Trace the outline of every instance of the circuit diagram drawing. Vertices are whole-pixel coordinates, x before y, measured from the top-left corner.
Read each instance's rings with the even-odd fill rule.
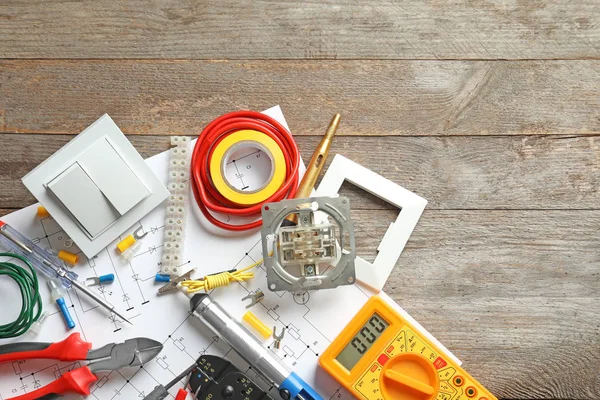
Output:
[[[49,315],[38,337],[22,337],[18,340],[52,342],[62,340],[73,331],[79,331],[84,339],[98,347],[110,342],[120,342],[136,336],[147,336],[163,343],[164,348],[156,358],[140,368],[98,374],[99,380],[92,385],[90,398],[100,400],[144,398],[157,384],[166,384],[204,353],[225,356],[258,383],[263,380],[237,356],[235,352],[189,315],[189,298],[178,292],[157,296],[159,285],[153,280],[160,267],[164,214],[162,207],[158,207],[94,257],[89,259],[79,252],[79,264],[73,269],[82,279],[111,273],[116,276],[113,284],[93,287],[102,297],[111,303],[132,322],[133,326],[124,323],[73,290],[69,290],[67,302],[77,326],[71,331],[67,331],[58,309],[50,302],[49,293],[42,277],[40,287],[45,309]],[[371,294],[358,285],[343,286],[337,289],[294,293],[269,291],[266,287],[266,272],[261,263],[256,267],[254,279],[215,290],[211,295],[233,316],[240,319],[246,310],[243,297],[260,289],[265,293],[265,299],[251,309],[267,326],[276,326],[278,332],[286,327],[286,333],[279,349],[272,351],[327,399],[353,399],[333,379],[318,369],[318,357],[367,300]],[[221,271],[245,267],[262,259],[259,232],[228,237],[214,233],[197,210],[189,210],[187,224],[185,254],[182,271],[196,268],[195,278]],[[29,360],[0,364],[0,400],[23,394],[49,383],[77,365],[46,360]],[[51,217],[38,219],[33,205],[2,218],[43,247],[62,250],[69,239]],[[141,249],[128,263],[116,252],[116,245],[122,238],[140,227],[148,233],[143,240]],[[264,156],[263,152],[249,152],[245,158],[236,162],[238,170],[244,168],[244,184],[252,184],[250,171],[262,169]],[[159,177],[167,177],[167,154],[163,153],[146,160]],[[18,309],[20,299],[14,298],[14,304],[6,304],[7,309]],[[265,347],[272,347],[273,337],[264,342]],[[73,245],[67,249],[75,254],[79,250]]]

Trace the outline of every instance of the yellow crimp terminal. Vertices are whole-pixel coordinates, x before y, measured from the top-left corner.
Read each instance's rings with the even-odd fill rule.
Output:
[[[78,260],[78,256],[75,254],[62,250],[58,252],[58,258],[73,266],[77,264]]]
[[[266,339],[272,336],[273,330],[266,325],[255,316],[251,311],[248,311],[243,315],[242,319],[246,322],[262,335]]]
[[[122,253],[130,247],[136,242],[136,240],[133,235],[128,235],[127,237],[117,244],[117,246],[118,250]]]
[[[37,209],[37,216],[40,218],[45,218],[50,216],[49,212],[47,211],[45,207],[41,206],[38,206]]]

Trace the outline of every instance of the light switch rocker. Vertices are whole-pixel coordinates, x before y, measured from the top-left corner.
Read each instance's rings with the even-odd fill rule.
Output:
[[[25,185],[88,258],[95,255],[169,196],[166,188],[154,174],[139,154],[108,115],[104,115],[70,142],[24,177],[22,181]]]

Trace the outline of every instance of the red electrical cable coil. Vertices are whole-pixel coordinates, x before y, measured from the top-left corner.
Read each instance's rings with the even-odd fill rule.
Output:
[[[286,198],[293,198],[296,192],[299,178],[298,171],[300,160],[299,150],[290,132],[282,125],[274,119],[262,113],[251,111],[238,111],[226,114],[209,123],[200,134],[193,151],[191,162],[191,184],[195,199],[204,216],[214,225],[226,230],[237,231],[242,231],[260,227],[262,223],[260,219],[250,223],[236,225],[221,221],[211,214],[211,212],[249,217],[259,215],[263,204],[270,202],[276,202]],[[263,202],[249,206],[242,206],[231,201],[221,195],[214,187],[210,176],[209,167],[214,147],[229,134],[244,129],[259,131],[272,138],[281,149],[285,157],[287,170],[285,182],[272,196]]]

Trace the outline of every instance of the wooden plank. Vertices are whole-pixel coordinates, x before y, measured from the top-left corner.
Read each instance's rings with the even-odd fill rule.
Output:
[[[597,372],[600,368],[600,337],[596,320],[600,310],[600,275],[597,270],[600,239],[597,228],[600,223],[600,211],[564,210],[501,210],[491,211],[433,210],[427,209],[420,221],[384,290],[464,362],[463,366],[500,398],[598,398]],[[358,254],[372,260],[377,245],[395,214],[390,210],[353,210],[352,215],[356,228]]]
[[[600,137],[581,137],[577,138],[528,136],[520,137],[459,137],[339,137],[335,139],[331,154],[340,153],[428,199],[428,209],[598,209],[600,202],[600,165],[597,155],[600,144]],[[70,140],[73,136],[59,135],[0,135],[3,157],[0,172],[0,184],[2,188],[2,207],[14,208],[35,202],[19,179]],[[168,149],[168,137],[159,137],[135,135],[129,138],[141,154],[146,157]],[[349,184],[343,187],[343,193],[350,197],[352,207],[357,209],[390,208],[386,203],[366,197],[362,191]],[[297,142],[306,159],[319,142],[319,137],[298,137]]]
[[[166,61],[0,61],[0,132],[78,133],[105,112],[109,113],[127,134],[196,134],[211,120],[224,113],[241,109],[261,110],[276,104],[281,104],[292,131],[297,135],[322,135],[333,114],[339,112],[343,117],[338,135],[444,135],[571,134],[600,134],[600,61],[508,62],[350,61],[252,61],[245,62]]]
[[[0,4],[0,36],[4,38],[0,45],[0,58],[94,58],[271,59],[327,58],[446,59],[564,59],[595,58],[599,56],[597,41],[600,35],[600,5],[596,0],[572,1],[490,1],[448,2],[419,0],[400,3],[392,0],[377,0],[366,2],[347,1],[284,2],[260,1],[246,2],[213,0],[195,3],[168,0],[157,2],[138,0],[123,2],[104,0],[88,2],[52,1],[40,7],[38,3],[25,0],[9,0]]]
[[[426,210],[411,238],[384,290],[464,362],[463,366],[500,398],[600,398],[600,388],[597,384],[597,374],[600,369],[600,330],[597,322],[600,311],[600,275],[597,268],[598,258],[600,211],[522,211]],[[355,211],[352,216],[357,227],[358,253],[370,258],[393,217],[388,211]]]
[[[485,384],[500,398],[598,398],[600,391],[596,383],[600,357],[595,350],[600,343],[600,337],[596,317],[600,311],[600,276],[597,271],[599,235],[595,233],[600,217],[599,211],[460,211],[426,210],[410,240],[385,290],[464,362],[464,367]],[[358,253],[370,258],[394,214],[381,215],[381,211],[353,211],[359,246]]]

